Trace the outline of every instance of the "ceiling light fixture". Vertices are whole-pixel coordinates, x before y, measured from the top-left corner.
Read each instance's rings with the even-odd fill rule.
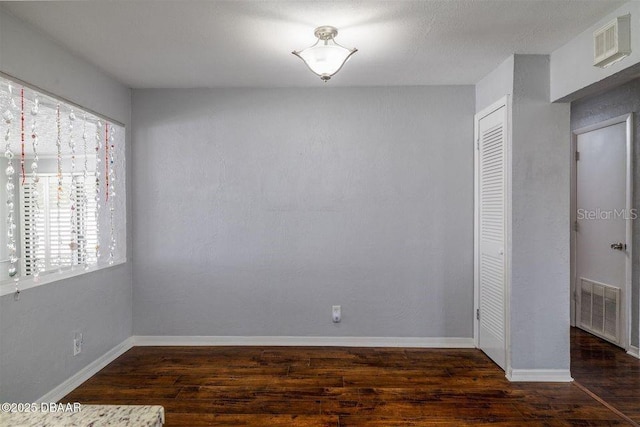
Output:
[[[330,26],[322,26],[315,29],[314,34],[318,39],[315,44],[305,49],[298,51],[293,51],[292,53],[302,59],[312,72],[319,76],[325,83],[342,68],[345,63],[357,50],[356,48],[350,49],[342,46],[334,40],[338,33],[337,28]]]

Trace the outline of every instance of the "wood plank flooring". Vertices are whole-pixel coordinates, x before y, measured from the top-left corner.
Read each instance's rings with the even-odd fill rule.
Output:
[[[509,383],[501,370],[476,349],[390,349],[283,347],[134,347],[68,395],[61,401],[100,404],[157,404],[165,406],[167,426],[422,426],[426,425],[569,426],[630,425],[573,384],[539,384]]]
[[[627,354],[623,349],[611,344],[577,328],[571,328],[571,370],[573,378],[582,384],[592,392],[635,421],[640,425],[640,361]]]

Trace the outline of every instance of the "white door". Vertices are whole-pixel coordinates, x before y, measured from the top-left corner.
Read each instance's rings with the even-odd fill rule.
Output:
[[[621,346],[625,346],[625,328],[626,318],[625,307],[627,295],[627,265],[630,255],[630,242],[627,237],[627,224],[633,212],[627,211],[628,184],[627,155],[627,121],[622,121],[577,133],[576,140],[576,221],[575,230],[576,270],[574,286],[576,299],[576,322],[577,326]]]
[[[476,132],[477,146],[476,205],[476,268],[477,292],[478,348],[482,350],[504,370],[506,362],[505,331],[505,277],[506,272],[505,255],[506,229],[506,158],[507,128],[507,106],[503,104],[486,114],[477,116]]]

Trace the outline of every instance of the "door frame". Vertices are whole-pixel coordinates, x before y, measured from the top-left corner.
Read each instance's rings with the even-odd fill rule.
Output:
[[[512,203],[511,192],[511,169],[512,103],[511,96],[508,94],[474,115],[474,137],[473,141],[474,161],[474,306],[473,310],[474,332],[474,346],[479,349],[479,323],[476,313],[479,308],[479,225],[480,218],[479,202],[479,121],[502,107],[506,108],[505,141],[505,237],[504,247],[505,275],[504,279],[505,291],[504,299],[505,303],[504,311],[505,329],[505,375],[511,371],[510,306],[511,284],[511,264],[510,260],[511,246]]]
[[[629,113],[574,130],[571,135],[571,220],[570,224],[571,232],[571,240],[570,245],[571,249],[570,264],[571,275],[570,290],[570,302],[571,326],[577,326],[577,273],[576,268],[577,260],[576,231],[574,227],[577,221],[577,164],[576,157],[578,136],[585,133],[622,123],[626,123],[626,204],[625,209],[630,213],[633,208],[633,143],[634,113]],[[625,265],[625,280],[623,309],[624,313],[624,320],[621,325],[621,346],[627,351],[631,350],[630,346],[631,324],[633,245],[633,221],[630,214],[626,221],[626,233],[627,255]]]

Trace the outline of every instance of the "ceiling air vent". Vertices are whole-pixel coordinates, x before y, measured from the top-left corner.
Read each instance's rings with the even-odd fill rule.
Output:
[[[594,32],[594,66],[605,68],[619,61],[627,56],[631,53],[631,48],[630,43],[631,39],[630,30],[630,14],[616,18]]]

